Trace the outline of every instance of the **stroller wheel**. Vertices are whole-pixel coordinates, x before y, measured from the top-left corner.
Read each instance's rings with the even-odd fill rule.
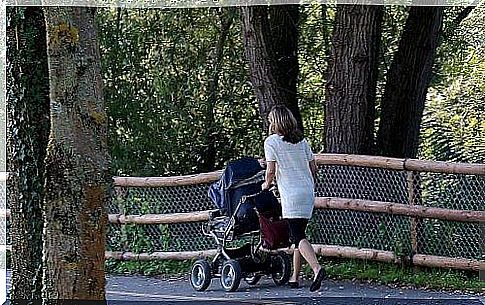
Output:
[[[243,279],[245,280],[247,284],[252,285],[256,285],[258,283],[262,276],[259,274],[255,274],[257,275],[248,276]]]
[[[282,251],[278,251],[276,255],[272,256],[271,261],[272,278],[274,283],[278,286],[284,285],[288,282],[291,275],[291,262],[289,257],[286,253]]]
[[[221,286],[228,292],[232,292],[238,289],[242,276],[241,266],[238,261],[230,259],[225,262],[222,267],[221,272],[221,276],[220,280],[221,282]]]
[[[207,289],[211,282],[211,268],[209,263],[205,260],[198,260],[193,265],[191,270],[190,281],[193,288],[197,291],[203,291]]]

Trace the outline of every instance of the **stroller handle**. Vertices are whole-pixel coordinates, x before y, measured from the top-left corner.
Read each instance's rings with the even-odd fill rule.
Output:
[[[250,195],[246,195],[242,197],[245,199],[259,196],[261,194],[265,191],[269,191],[275,193],[276,190],[277,192],[277,186],[274,184],[273,183],[269,189],[265,189]],[[276,197],[278,197],[277,195]]]

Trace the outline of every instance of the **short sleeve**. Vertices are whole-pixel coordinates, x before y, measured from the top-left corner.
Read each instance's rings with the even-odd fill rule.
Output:
[[[274,145],[274,143],[271,138],[267,138],[264,143],[264,147],[265,157],[266,161],[276,161],[276,155]]]
[[[305,152],[306,156],[308,161],[310,161],[314,160],[314,155],[309,144],[307,140],[306,139],[304,140]]]

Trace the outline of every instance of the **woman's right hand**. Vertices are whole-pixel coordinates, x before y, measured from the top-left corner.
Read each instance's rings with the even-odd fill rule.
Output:
[[[264,182],[261,187],[263,189],[261,190],[266,190],[270,188],[270,184],[266,182]]]

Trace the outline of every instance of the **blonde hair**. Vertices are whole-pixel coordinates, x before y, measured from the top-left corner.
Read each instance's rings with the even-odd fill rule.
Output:
[[[275,133],[283,136],[283,140],[295,144],[299,142],[304,138],[302,132],[298,129],[298,125],[297,121],[290,110],[286,107],[282,105],[275,105],[271,110],[268,116],[268,120],[270,124],[270,133]]]

